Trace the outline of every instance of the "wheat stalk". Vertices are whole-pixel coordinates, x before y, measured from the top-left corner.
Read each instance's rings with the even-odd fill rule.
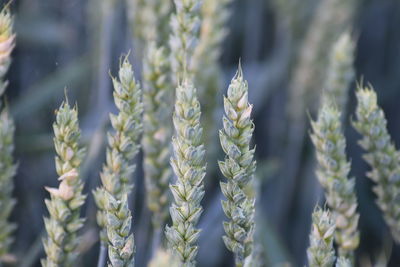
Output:
[[[227,178],[227,182],[220,182],[222,192],[228,200],[222,201],[223,209],[229,220],[223,224],[226,234],[223,238],[226,247],[235,254],[235,258],[236,266],[243,266],[245,258],[252,254],[252,249],[254,225],[255,199],[250,196],[246,193],[246,187],[251,186],[251,184],[256,166],[254,155],[255,150],[250,148],[250,143],[254,129],[254,125],[250,117],[253,106],[248,103],[248,88],[247,81],[244,80],[241,66],[232,80],[227,92],[227,97],[224,97],[225,116],[223,118],[223,124],[224,128],[220,131],[220,140],[222,148],[226,155],[225,161],[218,162],[222,174]]]
[[[325,100],[319,112],[317,121],[311,121],[313,131],[311,137],[315,147],[318,163],[317,176],[320,183],[325,190],[325,194],[327,202],[333,213],[333,216],[336,226],[335,240],[339,247],[339,255],[351,258],[354,251],[359,246],[359,233],[357,229],[359,217],[357,210],[357,199],[355,191],[355,178],[348,178],[350,170],[350,162],[347,161],[345,149],[346,147],[346,142],[342,132],[340,118],[341,114],[337,107],[329,101]]]
[[[198,249],[196,244],[200,231],[196,225],[203,210],[200,203],[204,195],[204,188],[203,181],[206,167],[204,161],[205,150],[202,141],[202,128],[200,124],[200,104],[197,99],[196,90],[190,80],[185,79],[176,89],[176,94],[175,111],[173,116],[173,120],[175,129],[175,134],[172,140],[174,154],[171,158],[171,165],[177,178],[176,184],[169,185],[175,201],[170,208],[170,212],[172,219],[172,226],[167,226],[165,231],[169,244],[169,248],[172,249],[179,258],[183,266],[191,266],[195,265],[195,259]]]
[[[42,240],[47,257],[41,261],[42,266],[73,266],[78,255],[77,250],[79,239],[77,233],[83,226],[84,219],[80,217],[80,208],[84,204],[86,197],[82,192],[84,184],[79,175],[79,171],[84,155],[84,149],[79,146],[80,132],[78,121],[78,116],[77,107],[71,108],[67,100],[61,106],[57,111],[56,120],[53,125],[54,133],[54,144],[57,155],[55,159],[56,165],[56,169],[60,183],[58,188],[45,187],[50,194],[51,198],[45,200],[50,216],[44,219],[47,237]]]
[[[321,95],[320,90],[324,84],[329,59],[326,55],[326,50],[330,51],[332,46],[340,35],[342,29],[348,25],[352,19],[357,6],[357,0],[324,0],[319,2],[313,18],[299,52],[298,61],[292,82],[291,81],[289,100],[289,111],[292,119],[304,123],[303,118],[307,109],[313,112],[318,108],[317,104]]]
[[[377,105],[377,95],[371,86],[364,88],[360,86],[356,92],[357,100],[357,104],[356,115],[357,119],[353,124],[354,128],[364,137],[359,142],[366,152],[364,158],[373,169],[367,175],[375,184],[373,190],[377,196],[377,204],[382,211],[386,222],[390,229],[395,242],[400,243],[400,206],[399,202],[400,192],[400,153],[395,147],[387,130],[387,122],[383,110]]]
[[[325,211],[317,206],[312,215],[312,227],[310,235],[310,245],[307,251],[308,262],[310,267],[332,267],[334,263],[335,259],[335,254],[333,246],[333,242],[335,229],[335,224],[333,220],[329,211]]]

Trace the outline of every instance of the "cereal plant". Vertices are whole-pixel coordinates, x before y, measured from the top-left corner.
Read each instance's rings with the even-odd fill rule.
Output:
[[[69,267],[94,266],[122,267],[145,266],[155,267],[232,266],[241,267],[286,266],[334,267],[373,266],[400,266],[400,153],[398,149],[399,50],[398,23],[400,4],[395,1],[315,0],[128,0],[78,1],[20,0],[0,3],[0,267],[17,266]]]

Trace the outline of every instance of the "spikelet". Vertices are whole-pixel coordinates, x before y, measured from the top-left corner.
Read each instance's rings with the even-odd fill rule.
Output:
[[[84,149],[79,146],[80,132],[78,121],[78,114],[76,106],[72,109],[67,102],[64,102],[57,112],[56,120],[53,126],[55,136],[54,141],[55,149],[57,154],[55,159],[56,165],[56,169],[60,183],[58,188],[46,188],[52,198],[44,200],[50,215],[51,216],[44,219],[47,237],[42,240],[47,257],[41,261],[43,267],[62,266],[74,266],[78,254],[76,250],[79,243],[78,231],[83,227],[84,219],[79,217],[80,213],[80,208],[84,204],[86,196],[82,194],[84,184],[79,175],[79,169],[84,156]]]
[[[137,154],[139,150],[138,140],[142,132],[141,118],[143,107],[141,100],[141,91],[140,86],[135,79],[133,70],[131,65],[126,57],[122,62],[119,72],[119,79],[113,77],[114,93],[114,101],[119,111],[118,115],[110,114],[111,123],[114,131],[108,133],[108,146],[106,154],[106,162],[100,175],[102,186],[94,191],[94,197],[98,208],[97,217],[97,222],[101,229],[100,237],[102,242],[106,243],[108,239],[106,234],[107,222],[106,218],[108,197],[111,195],[116,201],[121,201],[124,195],[129,194],[132,188],[131,177],[135,169],[135,165],[131,162]]]
[[[228,249],[234,253],[235,257],[236,266],[243,266],[245,260],[252,252],[254,225],[255,199],[246,192],[249,186],[251,186],[256,165],[254,158],[255,149],[250,149],[250,143],[254,129],[254,125],[250,117],[253,106],[248,103],[248,88],[247,81],[244,80],[241,67],[239,66],[238,72],[232,80],[227,93],[227,97],[224,97],[225,116],[223,118],[223,124],[224,128],[220,131],[220,140],[222,148],[226,155],[225,161],[219,161],[219,167],[223,175],[227,178],[227,182],[220,182],[222,192],[227,199],[222,202],[223,209],[229,220],[223,224],[226,234],[223,238],[225,244]]]
[[[399,201],[400,197],[400,153],[396,149],[387,130],[387,122],[383,110],[378,106],[376,94],[372,87],[360,88],[356,92],[357,99],[356,120],[353,124],[354,128],[364,137],[359,142],[366,152],[364,158],[373,169],[367,175],[375,184],[373,190],[377,196],[377,204],[383,213],[384,218],[391,231],[393,237],[396,242],[400,244],[400,205]]]
[[[200,203],[204,195],[204,188],[203,181],[206,169],[204,160],[205,150],[202,141],[202,128],[200,124],[200,105],[197,99],[196,90],[191,81],[185,79],[182,84],[177,87],[175,109],[173,119],[175,130],[175,134],[172,140],[174,154],[171,158],[171,165],[177,178],[176,183],[169,185],[175,201],[170,208],[170,212],[172,219],[172,226],[167,226],[165,231],[168,241],[169,247],[179,258],[183,266],[194,266],[198,248],[196,244],[200,231],[196,225],[203,210]]]
[[[340,113],[336,106],[326,99],[323,104],[319,112],[317,121],[312,121],[311,123],[313,130],[311,137],[316,150],[316,155],[318,162],[317,176],[320,183],[324,189],[327,202],[333,213],[333,217],[336,225],[336,229],[335,240],[339,247],[339,255],[351,258],[354,251],[359,246],[359,233],[357,229],[359,217],[357,210],[357,199],[355,191],[355,178],[348,178],[350,170],[350,162],[347,161],[345,149],[346,143],[341,127]]]
[[[147,207],[153,212],[152,221],[155,229],[162,227],[168,215],[169,199],[169,186],[172,176],[172,171],[169,164],[170,152],[170,142],[172,134],[172,104],[173,92],[168,75],[168,60],[164,47],[156,48],[155,43],[151,43],[147,51],[144,62],[143,79],[143,91],[144,113],[143,121],[144,127],[144,132],[142,140],[142,144],[144,157],[143,163],[144,167],[145,182],[147,194]]]
[[[310,245],[307,251],[308,262],[310,267],[333,267],[335,259],[335,254],[333,246],[333,242],[335,229],[335,225],[330,213],[328,210],[326,212],[317,206],[312,215],[312,227],[310,235]]]

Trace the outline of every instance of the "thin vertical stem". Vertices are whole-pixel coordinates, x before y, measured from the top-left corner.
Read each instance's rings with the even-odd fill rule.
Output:
[[[105,265],[107,253],[107,249],[106,245],[102,242],[100,246],[97,267],[104,267]]]

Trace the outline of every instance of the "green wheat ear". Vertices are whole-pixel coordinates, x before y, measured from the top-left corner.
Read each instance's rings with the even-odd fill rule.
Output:
[[[333,247],[333,243],[335,228],[335,224],[328,209],[325,211],[318,206],[317,206],[312,215],[312,226],[310,236],[310,245],[307,251],[308,262],[310,267],[331,267],[334,265],[335,257],[335,252]]]
[[[324,189],[327,202],[333,213],[333,217],[336,225],[336,229],[335,240],[339,247],[339,255],[352,258],[354,251],[359,246],[359,233],[357,229],[358,225],[359,215],[356,210],[357,208],[357,199],[355,191],[355,178],[348,178],[350,170],[350,162],[347,161],[345,149],[346,143],[341,127],[341,114],[335,105],[331,103],[328,99],[325,99],[319,112],[317,121],[311,121],[313,131],[311,137],[315,147],[317,160],[318,161],[317,178]]]
[[[118,200],[121,200],[123,195],[129,193],[132,187],[130,183],[130,178],[135,168],[131,162],[139,150],[137,142],[142,130],[141,119],[141,114],[143,106],[141,102],[141,90],[139,85],[135,80],[132,67],[125,57],[120,67],[118,79],[113,77],[114,93],[114,101],[119,111],[118,115],[110,114],[110,119],[114,132],[108,132],[108,146],[106,154],[106,162],[103,167],[101,175],[102,187],[97,189],[94,193],[95,200],[99,210],[97,216],[98,225],[102,228],[101,237],[102,241],[107,242],[106,233],[106,207],[107,199],[104,194],[107,192]]]
[[[377,204],[383,213],[384,218],[391,231],[393,237],[396,242],[400,244],[400,206],[399,202],[400,194],[400,152],[396,150],[387,129],[387,122],[383,110],[377,105],[377,95],[371,86],[363,88],[360,85],[356,93],[357,98],[356,121],[353,122],[353,126],[363,136],[359,143],[366,152],[364,158],[373,169],[366,174],[375,184],[373,190],[377,196]]]
[[[197,0],[174,0],[176,9],[175,13],[171,15],[170,27],[172,28],[170,36],[169,43],[171,54],[171,63],[173,83],[177,84],[186,77],[193,79],[193,73],[192,58],[198,42],[198,35],[201,23],[200,18],[201,1]]]
[[[168,20],[173,6],[172,0],[127,0],[128,14],[133,29],[133,33],[142,43],[141,45],[147,46],[149,43],[154,42],[159,45],[166,45],[166,40],[168,40],[169,28]]]
[[[253,239],[254,224],[255,200],[246,193],[247,187],[251,185],[256,165],[254,158],[254,154],[255,150],[250,148],[250,143],[254,129],[254,125],[250,117],[253,106],[248,103],[248,88],[247,81],[244,80],[241,67],[239,66],[238,72],[232,80],[227,92],[227,96],[224,99],[225,116],[223,118],[223,128],[220,132],[220,140],[222,148],[226,155],[225,161],[219,161],[219,167],[223,175],[227,178],[227,182],[220,182],[222,192],[227,200],[222,201],[223,209],[229,220],[223,224],[226,234],[223,238],[225,244],[228,249],[234,253],[235,257],[236,266],[243,266],[246,257],[251,256]]]
[[[84,221],[80,216],[80,208],[84,204],[86,197],[82,192],[84,184],[79,175],[79,171],[84,155],[84,149],[79,146],[80,132],[78,121],[78,114],[76,106],[72,109],[68,102],[64,102],[58,110],[55,123],[53,124],[54,134],[54,142],[56,153],[56,169],[60,183],[58,188],[45,187],[49,193],[51,198],[45,201],[50,217],[44,219],[47,237],[43,239],[43,243],[47,258],[41,260],[42,266],[74,266],[76,260],[78,255],[77,248],[80,240],[78,236],[78,231],[82,228]]]
[[[201,231],[195,227],[203,210],[200,203],[204,195],[204,187],[203,180],[206,173],[205,158],[205,151],[202,139],[202,128],[200,124],[200,104],[197,98],[196,90],[190,80],[185,79],[177,88],[176,93],[175,111],[173,116],[173,120],[175,129],[175,134],[172,140],[174,154],[171,158],[171,165],[177,178],[176,183],[169,185],[175,201],[170,208],[170,212],[172,220],[172,226],[167,226],[165,233],[168,240],[169,247],[179,258],[183,266],[194,266],[198,248],[196,243]]]
[[[220,69],[218,64],[222,51],[221,44],[228,33],[228,29],[225,25],[230,15],[230,11],[228,7],[231,4],[232,0],[221,0],[217,1],[213,0],[204,0],[201,7],[201,14],[202,20],[198,42],[198,44],[194,50],[192,67],[196,75],[195,76],[196,84],[202,85],[203,87],[199,97],[202,101],[206,99],[205,104],[209,101],[213,101],[213,105],[216,100],[213,99],[218,91],[220,78]]]
[[[134,267],[134,262],[135,244],[133,235],[131,232],[132,218],[128,203],[128,194],[124,194],[120,200],[115,199],[115,197],[106,191],[105,194],[107,200],[106,207],[106,225],[108,244],[109,267]]]
[[[355,46],[354,42],[351,38],[350,33],[346,31],[339,38],[334,44],[330,55],[329,64],[326,78],[324,87],[325,93],[323,96],[323,99],[331,99],[337,105],[339,110],[343,111],[343,114],[345,114],[347,103],[349,87],[350,83],[353,81],[355,73],[353,65],[354,61],[354,54]]]

